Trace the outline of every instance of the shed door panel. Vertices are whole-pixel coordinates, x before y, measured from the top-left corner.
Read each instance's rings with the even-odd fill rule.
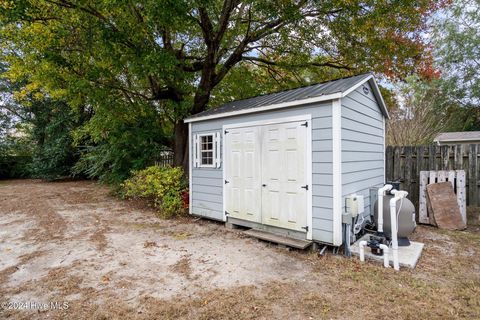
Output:
[[[306,168],[307,163],[306,152],[306,127],[301,125],[305,122],[290,122],[280,124],[270,125],[262,127],[262,223],[269,225],[301,231],[305,231],[307,210],[307,190],[301,187],[307,185]]]
[[[226,210],[231,217],[256,222],[261,222],[261,179],[259,131],[259,127],[247,127],[245,128],[229,129],[225,137],[225,177],[228,182],[226,185]]]

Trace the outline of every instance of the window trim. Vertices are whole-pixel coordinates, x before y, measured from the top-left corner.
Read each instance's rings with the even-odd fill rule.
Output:
[[[216,151],[216,133],[214,132],[210,132],[208,133],[202,133],[197,135],[198,139],[197,141],[198,157],[198,167],[201,168],[215,168],[217,167],[216,160],[217,156]],[[207,136],[211,136],[212,140],[212,151],[208,150],[204,151],[202,149],[202,138]],[[212,152],[212,164],[203,164],[202,161],[202,151],[205,152]]]

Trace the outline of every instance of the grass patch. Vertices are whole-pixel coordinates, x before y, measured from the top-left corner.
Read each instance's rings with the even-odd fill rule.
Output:
[[[334,298],[331,302],[333,306],[326,316],[334,318],[362,313],[362,317],[375,317],[375,314],[384,314],[388,313],[391,318],[414,319],[439,318],[478,318],[480,314],[480,253],[478,247],[480,240],[480,234],[475,232],[453,232],[421,227],[419,233],[430,237],[429,233],[433,233],[432,238],[437,234],[446,237],[437,243],[433,240],[428,241],[417,268],[413,270],[402,268],[400,272],[395,272],[392,268],[388,269],[382,268],[380,264],[371,262],[361,263],[356,259],[347,259],[336,256],[329,256],[322,258],[322,262],[316,265],[315,270],[325,278],[331,290],[335,290],[335,297],[348,297],[348,301],[353,301],[357,303],[337,303]],[[438,250],[446,242],[450,246],[444,250]],[[339,314],[339,310],[346,310],[346,315]]]
[[[171,236],[176,240],[187,240],[191,235],[191,233],[187,232],[177,232],[179,233],[175,233]]]

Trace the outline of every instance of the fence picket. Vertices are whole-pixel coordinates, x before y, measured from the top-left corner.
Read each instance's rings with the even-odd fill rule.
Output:
[[[439,169],[442,170],[448,170],[449,164],[449,152],[450,146],[441,146],[440,149],[441,165]]]
[[[455,145],[454,148],[454,167],[456,170],[460,170],[464,169],[463,166],[463,146],[461,145]]]
[[[404,182],[404,188],[408,193],[412,195],[412,177],[411,173],[412,169],[412,148],[410,147],[405,147],[404,151],[405,157],[405,161]]]
[[[436,170],[436,147],[435,145],[431,145],[427,148],[429,148],[429,153],[428,157],[429,169],[432,170]]]
[[[386,166],[386,177],[387,181],[392,181],[393,179],[393,166],[394,162],[393,155],[393,148],[387,146],[385,158]]]
[[[400,154],[401,152],[400,147],[394,149],[393,166],[393,174],[392,176],[394,181],[399,180],[400,180],[401,176],[400,178],[401,166],[399,165],[394,165],[396,164],[400,164],[401,162]]]

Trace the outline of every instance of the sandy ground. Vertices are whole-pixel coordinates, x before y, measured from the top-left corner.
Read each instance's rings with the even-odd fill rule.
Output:
[[[272,318],[312,319],[323,318],[367,318],[384,309],[395,318],[414,319],[427,317],[458,318],[480,318],[480,232],[475,227],[467,232],[443,232],[430,228],[419,228],[415,237],[427,244],[418,268],[397,273],[372,263],[361,264],[356,260],[330,255],[321,257],[314,253],[292,252],[245,237],[239,232],[226,229],[222,224],[188,217],[169,220],[158,219],[153,211],[136,203],[119,200],[109,195],[109,190],[93,182],[82,181],[49,183],[32,180],[0,181],[0,314],[0,318],[26,319],[63,318],[81,319],[142,318],[172,319],[177,318],[229,318],[233,319]]]

